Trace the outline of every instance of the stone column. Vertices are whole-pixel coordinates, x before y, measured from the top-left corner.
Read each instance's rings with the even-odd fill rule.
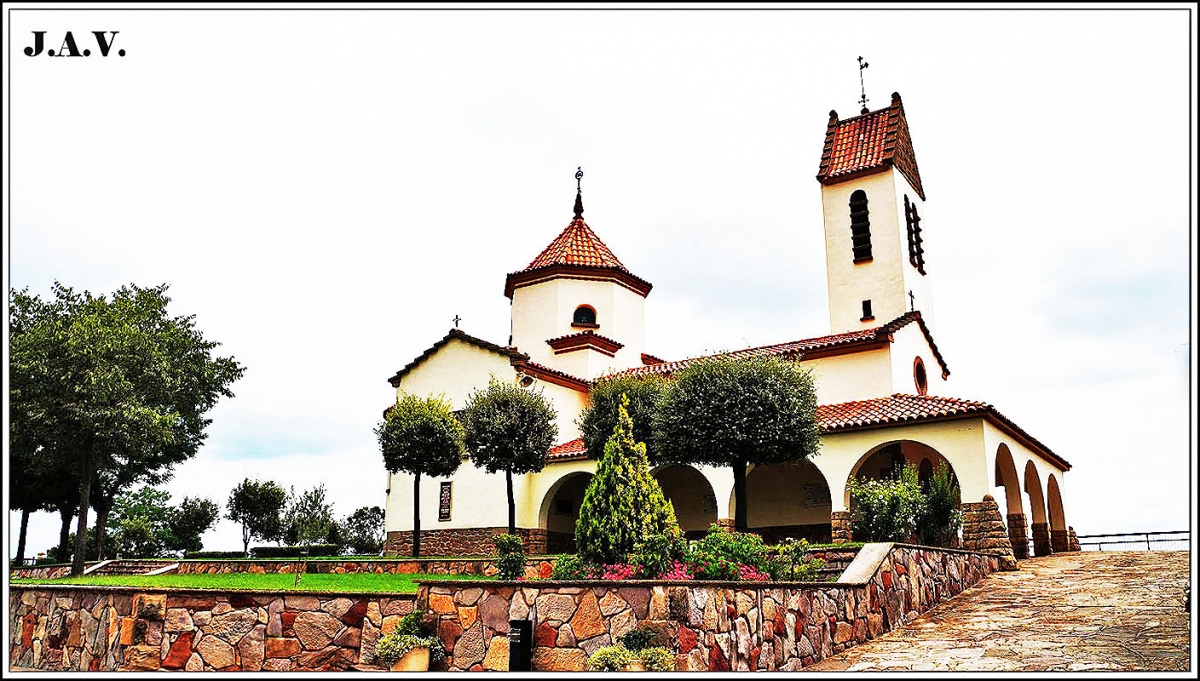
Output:
[[[1008,534],[1015,558],[1019,560],[1029,558],[1029,543],[1027,521],[1024,513],[1007,514],[1008,526]]]
[[[836,511],[831,513],[830,516],[832,539],[832,544],[840,544],[852,542],[851,513],[847,511]]]
[[[1050,538],[1049,524],[1045,522],[1040,523],[1034,522],[1031,527],[1031,531],[1034,547],[1034,556],[1041,556],[1052,555],[1053,549]]]
[[[1075,532],[1074,527],[1068,527],[1068,551],[1074,552],[1077,551],[1081,551],[1081,546]]]
[[[1069,550],[1069,538],[1067,530],[1060,530],[1050,529],[1050,537],[1052,550],[1056,553],[1065,552]]]
[[[716,524],[723,529],[727,531],[731,532],[735,531],[736,524],[734,519],[730,518],[719,518]]]
[[[982,502],[974,503],[964,503],[960,505],[963,517],[963,549],[998,556],[1001,570],[1013,570],[1017,569],[1015,556],[997,504],[991,495],[985,495]]]

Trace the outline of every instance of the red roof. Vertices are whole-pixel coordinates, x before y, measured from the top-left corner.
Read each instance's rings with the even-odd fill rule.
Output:
[[[831,113],[817,179],[827,185],[882,171],[895,166],[924,201],[925,197],[901,100],[898,93],[893,93],[891,106],[844,120],[838,120],[836,112]]]
[[[556,276],[615,280],[645,296],[653,286],[631,273],[581,218],[577,217],[523,270],[509,274],[506,281],[505,295],[511,298],[513,290],[520,285],[534,283]]]
[[[581,459],[586,458],[586,450],[582,438],[578,438],[568,442],[560,444],[550,449],[547,456],[547,460],[553,461]]]
[[[982,402],[945,397],[894,394],[888,397],[817,406],[818,426],[823,434],[974,416],[988,417],[1001,428],[1065,470],[1070,469],[1070,464],[997,411],[992,405]],[[589,458],[581,438],[551,448],[548,460],[561,461]]]
[[[779,356],[787,359],[804,358],[805,354],[821,350],[843,347],[849,348],[858,345],[872,345],[889,340],[892,333],[911,322],[918,322],[942,368],[944,377],[950,375],[947,367],[918,311],[911,311],[881,326],[867,329],[739,350],[723,353],[637,367],[615,373],[609,376],[642,376],[651,374],[668,375],[673,374],[696,362],[713,357],[732,357],[739,358],[765,356]]]

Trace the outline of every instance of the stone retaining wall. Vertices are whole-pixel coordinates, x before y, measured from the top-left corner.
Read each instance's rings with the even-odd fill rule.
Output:
[[[10,574],[13,578],[34,579],[55,579],[69,575],[72,566],[69,564],[55,565],[33,566],[14,568],[10,569]],[[96,564],[96,561],[85,563],[85,569]]]
[[[375,573],[480,575],[491,576],[498,573],[493,558],[471,559],[398,559],[351,561],[327,560],[311,560],[306,563],[305,574]],[[183,560],[166,559],[159,561],[164,566],[179,563],[174,574],[276,573],[293,574],[300,562],[296,560]],[[70,565],[17,568],[9,573],[20,579],[55,579],[69,575]],[[525,579],[548,578],[555,562],[554,557],[530,558],[526,563]]]
[[[495,536],[507,533],[508,527],[499,527],[421,530],[421,552],[437,555],[452,555],[495,556],[496,552],[492,541]],[[540,528],[516,528],[516,534],[522,538],[526,554],[535,555],[548,553],[548,531]],[[384,545],[385,556],[412,554],[412,531],[392,531],[387,533]],[[562,550],[564,538],[556,537],[550,543],[556,551]]]
[[[439,634],[449,653],[441,668],[452,670],[503,670],[507,668],[509,619],[530,619],[534,628],[534,669],[540,671],[584,670],[587,657],[599,647],[612,644],[622,634],[640,625],[655,629],[675,653],[676,670],[798,670],[900,626],[999,569],[998,556],[903,545],[867,545],[873,547],[875,567],[862,582],[829,584],[696,582],[569,582],[421,583],[416,605],[439,619]]]
[[[373,661],[375,640],[395,627],[403,615],[413,611],[414,595],[283,593],[224,593],[208,591],[151,591],[126,588],[11,586],[9,599],[10,665],[49,671],[147,671],[159,669],[197,671],[337,671]]]

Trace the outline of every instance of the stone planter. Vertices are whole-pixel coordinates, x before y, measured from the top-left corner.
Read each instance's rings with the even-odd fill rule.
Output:
[[[640,659],[635,658],[623,667],[622,672],[639,672],[646,671],[646,668]]]
[[[419,647],[411,650],[404,655],[391,666],[390,671],[428,671],[430,659],[430,649],[427,647]]]

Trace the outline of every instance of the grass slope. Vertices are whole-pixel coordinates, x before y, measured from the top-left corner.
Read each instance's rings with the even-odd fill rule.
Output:
[[[9,583],[15,586],[42,585],[120,586],[153,589],[187,589],[277,591],[361,592],[404,594],[417,592],[416,582],[423,579],[466,579],[484,580],[492,578],[473,575],[377,574],[305,574],[297,586],[294,574],[266,574],[232,573],[228,574],[162,575],[111,575],[70,577],[55,579],[14,579]]]

